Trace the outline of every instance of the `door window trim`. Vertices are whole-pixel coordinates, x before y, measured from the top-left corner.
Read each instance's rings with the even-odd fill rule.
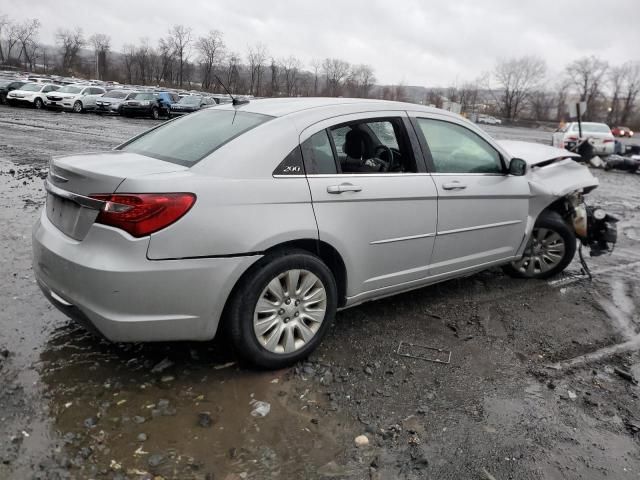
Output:
[[[428,171],[434,176],[503,176],[508,175],[508,170],[504,155],[493,145],[476,132],[462,124],[457,122],[442,118],[437,118],[426,116],[420,116],[419,114],[409,115],[410,122],[416,135],[426,163]],[[469,172],[467,173],[463,172],[459,173],[451,172],[437,172],[435,168],[435,164],[427,141],[418,122],[419,119],[441,122],[460,127],[465,129],[473,134],[483,141],[498,154],[502,168],[502,172],[483,173]]]

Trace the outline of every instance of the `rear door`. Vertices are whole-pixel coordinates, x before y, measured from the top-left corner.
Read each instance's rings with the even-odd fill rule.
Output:
[[[438,223],[430,270],[432,276],[442,276],[461,272],[512,258],[523,240],[525,232],[530,192],[527,177],[507,175],[507,161],[489,139],[479,130],[473,130],[465,122],[437,115],[429,116],[417,113],[414,120],[438,193]]]
[[[405,112],[393,111],[343,116],[316,124],[303,132],[300,137],[306,172],[311,192],[320,238],[337,248],[346,264],[348,275],[348,298],[366,298],[367,292],[386,291],[418,282],[428,276],[428,267],[434,240],[437,218],[437,199],[435,186],[426,169]]]

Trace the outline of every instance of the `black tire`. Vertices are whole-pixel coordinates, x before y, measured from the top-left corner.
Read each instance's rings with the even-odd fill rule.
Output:
[[[527,272],[525,267],[517,268],[517,262],[513,262],[504,266],[503,269],[507,275],[517,278],[524,278],[545,279],[558,274],[564,270],[573,259],[576,251],[576,237],[574,229],[565,221],[559,213],[549,210],[545,210],[538,218],[534,226],[534,231],[525,252],[523,259],[527,257],[527,253],[531,247],[536,231],[543,229],[554,232],[561,237],[564,243],[564,249],[560,261],[551,268],[545,271]]]
[[[36,98],[34,101],[34,108],[39,110],[43,109],[44,105],[44,104],[41,98]]]
[[[0,104],[4,105],[7,104],[7,98],[5,93],[0,93]]]
[[[224,320],[226,329],[239,356],[244,360],[259,368],[277,369],[289,366],[308,356],[321,342],[334,318],[337,306],[337,287],[332,273],[320,258],[302,250],[293,250],[268,255],[246,273],[239,283],[225,311]],[[255,333],[253,324],[256,305],[267,285],[274,279],[285,272],[297,269],[304,269],[316,276],[321,282],[326,294],[326,306],[325,315],[315,335],[297,350],[291,353],[274,353],[261,345]]]
[[[158,120],[160,117],[160,113],[158,108],[154,107],[151,111],[151,116],[154,120]]]
[[[82,103],[78,100],[73,104],[73,108],[72,109],[74,113],[82,113],[83,109],[83,107]]]

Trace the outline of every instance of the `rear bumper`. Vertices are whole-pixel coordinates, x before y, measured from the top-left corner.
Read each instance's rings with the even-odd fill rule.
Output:
[[[63,313],[112,341],[137,342],[190,340],[209,340],[214,337],[227,299],[233,287],[244,271],[260,257],[256,256],[152,261],[145,258],[150,238],[134,239],[115,229],[94,225],[82,243],[67,237],[52,224],[43,212],[33,230],[33,268],[39,285],[49,300]]]
[[[138,107],[122,106],[121,113],[125,114],[141,116],[151,116],[152,112],[152,107]]]

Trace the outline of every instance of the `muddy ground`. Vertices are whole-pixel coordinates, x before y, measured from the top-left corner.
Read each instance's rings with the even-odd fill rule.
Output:
[[[84,332],[51,307],[38,290],[31,271],[30,230],[43,203],[42,181],[50,155],[106,149],[155,124],[151,121],[56,113],[0,107],[0,479],[295,479],[299,478],[406,479],[628,479],[640,477],[640,389],[633,380],[640,377],[638,314],[640,296],[640,175],[596,171],[602,186],[588,197],[620,217],[620,241],[612,255],[588,260],[595,276],[591,283],[582,276],[577,260],[566,275],[548,282],[513,280],[494,270],[342,311],[320,349],[305,363],[279,372],[256,372],[240,367],[224,342],[139,345],[108,344]],[[451,350],[451,364],[438,364],[397,355],[401,340]],[[549,142],[550,134],[544,131],[488,127],[495,137]],[[258,400],[271,404],[267,416],[251,416]],[[354,438],[365,434],[370,445],[356,448]]]

